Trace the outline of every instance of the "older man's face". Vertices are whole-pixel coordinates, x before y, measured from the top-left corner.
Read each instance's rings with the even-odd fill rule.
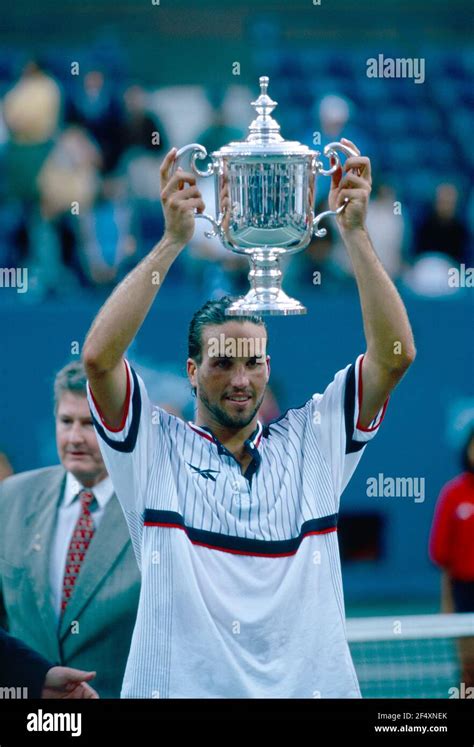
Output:
[[[77,480],[87,487],[92,487],[106,477],[107,473],[100,451],[86,396],[67,391],[61,395],[56,416],[56,439],[58,452],[61,462],[66,470],[71,472]]]

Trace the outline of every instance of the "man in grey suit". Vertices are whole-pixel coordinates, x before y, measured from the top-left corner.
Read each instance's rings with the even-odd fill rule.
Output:
[[[11,476],[0,483],[0,625],[44,656],[65,666],[98,672],[93,685],[102,698],[119,698],[120,691],[138,606],[140,575],[123,513],[102,459],[86,396],[86,377],[82,363],[78,361],[67,365],[56,376],[54,388],[57,447],[61,465],[34,470]]]

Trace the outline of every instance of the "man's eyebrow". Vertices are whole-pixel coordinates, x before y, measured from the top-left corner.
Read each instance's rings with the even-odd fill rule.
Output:
[[[72,414],[63,412],[63,413],[58,414],[58,417],[62,418],[66,418],[73,419],[75,416]],[[92,415],[88,414],[90,415],[82,416],[78,416],[80,420],[84,421],[87,420],[92,420]]]
[[[240,359],[233,356],[213,356],[209,359],[216,362],[223,361],[230,361],[238,360]],[[254,355],[252,356],[246,357],[242,359],[246,361],[259,360],[265,357],[264,355]]]

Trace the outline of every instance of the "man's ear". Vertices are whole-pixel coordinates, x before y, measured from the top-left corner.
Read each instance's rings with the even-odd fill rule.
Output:
[[[196,380],[197,370],[197,366],[193,358],[187,358],[187,371],[188,377],[192,386],[195,387],[197,384]]]
[[[270,378],[271,364],[270,366],[271,356],[269,355],[267,355],[266,358],[268,373],[268,379]]]

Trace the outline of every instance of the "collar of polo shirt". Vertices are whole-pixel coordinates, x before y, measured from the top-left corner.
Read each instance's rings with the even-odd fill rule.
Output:
[[[267,426],[263,426],[259,420],[255,429],[249,437],[245,440],[244,445],[252,449],[256,447],[254,441],[258,440],[258,436],[260,435],[266,436],[268,432]],[[220,453],[224,452],[230,454],[230,453],[208,426],[198,425],[191,421],[187,422],[193,429],[200,429],[205,431],[210,434]],[[195,430],[196,433],[200,431]]]

